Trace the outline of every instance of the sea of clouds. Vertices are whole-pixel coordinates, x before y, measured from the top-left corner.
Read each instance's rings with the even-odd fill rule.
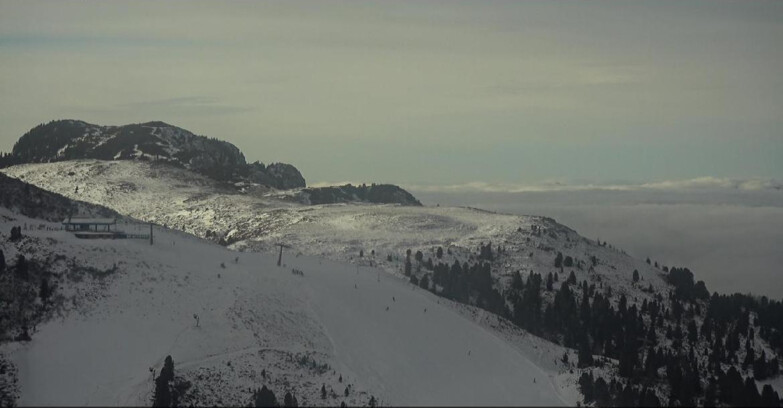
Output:
[[[605,240],[639,258],[649,257],[665,265],[690,267],[698,279],[704,280],[710,290],[724,293],[743,292],[783,299],[783,183],[775,180],[746,180],[707,177],[695,179],[637,184],[618,184],[608,185],[549,183],[534,186],[480,183],[472,183],[449,186],[429,186],[403,185],[426,205],[452,205],[476,207],[500,212],[549,216],[590,238]]]

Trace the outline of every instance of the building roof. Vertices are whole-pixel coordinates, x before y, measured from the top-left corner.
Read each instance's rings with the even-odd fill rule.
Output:
[[[121,234],[120,232],[112,231],[74,231],[74,233],[78,236],[116,236]]]
[[[101,225],[107,225],[116,224],[116,218],[90,218],[72,217],[64,220],[62,223],[65,224],[77,224],[82,225],[80,224]]]

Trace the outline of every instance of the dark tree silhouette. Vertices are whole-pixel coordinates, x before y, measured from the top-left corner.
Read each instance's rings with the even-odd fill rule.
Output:
[[[285,395],[284,398],[284,407],[297,407],[298,403],[295,398],[289,390]]]
[[[174,378],[174,365],[171,357],[169,354],[164,361],[164,365],[155,381],[155,389],[153,399],[153,406],[158,407],[168,407],[173,405],[173,400],[172,396],[171,383]]]
[[[39,291],[39,296],[41,299],[43,304],[46,305],[52,293],[52,290],[50,286],[47,278],[43,278],[41,281]]]
[[[563,254],[560,252],[558,252],[554,261],[554,266],[557,268],[561,268],[563,265]]]
[[[254,392],[253,397],[253,405],[256,407],[277,407],[278,405],[276,398],[273,392],[264,385],[262,388]]]
[[[424,289],[427,290],[429,289],[429,280],[427,276],[425,274],[419,281],[419,286]]]

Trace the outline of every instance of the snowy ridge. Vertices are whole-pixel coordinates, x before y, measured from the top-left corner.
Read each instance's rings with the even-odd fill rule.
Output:
[[[452,262],[454,258],[467,259],[482,242],[507,246],[507,256],[498,271],[502,279],[515,271],[540,273],[553,270],[552,261],[557,250],[586,262],[592,254],[603,260],[594,268],[597,273],[576,269],[577,279],[594,279],[599,276],[622,293],[637,293],[629,277],[634,268],[638,270],[645,286],[650,284],[659,289],[666,288],[659,269],[619,252],[583,238],[575,232],[544,217],[508,215],[470,208],[448,207],[413,207],[394,205],[343,204],[325,205],[300,205],[279,197],[275,191],[252,189],[241,192],[226,187],[208,178],[186,171],[144,162],[73,161],[12,166],[3,170],[6,174],[68,197],[106,206],[134,218],[153,222],[224,243],[237,250],[272,250],[275,243],[285,241],[304,254],[325,256],[336,260],[357,261],[360,249],[369,255],[360,262],[375,264],[394,273],[401,273],[404,253],[408,249],[424,251],[426,259],[434,256],[435,247],[452,248],[455,257],[446,256],[446,261]],[[532,235],[533,225],[550,230],[548,234],[538,237]],[[386,258],[390,253],[394,261],[388,263]],[[80,186],[78,193],[73,186]]]
[[[150,366],[159,370],[165,355],[173,356],[176,374],[192,384],[183,402],[201,405],[246,405],[250,399],[249,389],[267,385],[281,398],[285,391],[293,391],[302,405],[365,405],[372,394],[384,405],[479,405],[573,405],[575,395],[563,394],[552,380],[558,376],[556,364],[537,365],[541,357],[534,347],[513,346],[458,312],[459,307],[394,277],[342,263],[289,254],[284,268],[275,267],[276,257],[255,253],[237,253],[178,232],[156,227],[156,246],[140,240],[79,240],[64,231],[53,231],[57,224],[26,218],[0,208],[0,232],[20,223],[29,226],[21,243],[3,246],[9,259],[22,252],[32,260],[62,254],[101,270],[112,269],[111,273],[99,278],[69,276],[67,262],[54,268],[59,290],[74,303],[57,318],[37,326],[29,343],[5,343],[0,348],[18,368],[21,405],[149,405],[152,388]],[[326,400],[320,397],[321,383],[329,390]],[[290,273],[290,267],[304,271],[304,277]],[[200,315],[199,327],[194,324],[193,313]],[[343,392],[347,384],[352,384],[347,398]]]

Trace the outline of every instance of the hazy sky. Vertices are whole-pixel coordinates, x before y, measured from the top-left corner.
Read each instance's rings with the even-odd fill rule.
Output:
[[[49,2],[0,0],[0,150],[9,150],[18,137],[36,124],[59,118],[75,118],[98,124],[121,124],[159,120],[237,144],[249,160],[292,162],[310,182],[351,180],[418,184],[457,184],[470,182],[533,183],[556,180],[601,183],[660,181],[704,177],[783,179],[783,2],[752,1],[536,2],[453,1],[335,2]]]

